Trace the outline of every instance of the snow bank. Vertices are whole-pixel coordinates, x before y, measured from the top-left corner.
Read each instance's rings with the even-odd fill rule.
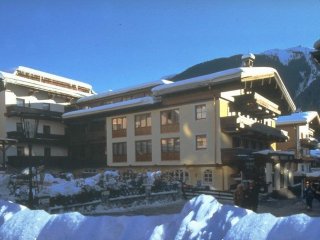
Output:
[[[45,239],[49,240],[60,239],[132,239],[214,239],[244,239],[248,240],[252,239],[256,240],[261,239],[318,239],[318,227],[320,223],[320,218],[312,218],[302,214],[278,218],[270,214],[257,214],[251,211],[233,206],[220,204],[216,199],[211,196],[202,195],[193,199],[186,203],[181,213],[172,215],[148,216],[122,216],[118,217],[112,216],[86,217],[76,212],[57,215],[52,215],[40,210],[30,210],[22,206],[9,202],[1,201],[0,214],[0,239]]]

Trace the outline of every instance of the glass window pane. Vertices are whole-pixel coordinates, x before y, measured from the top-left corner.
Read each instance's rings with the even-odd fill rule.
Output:
[[[122,129],[126,129],[127,127],[127,121],[126,117],[125,117],[121,119],[122,121]]]
[[[168,139],[168,150],[169,152],[173,152],[174,148],[174,139]]]
[[[147,126],[150,127],[151,125],[151,116],[152,115],[148,114],[147,119]]]
[[[175,139],[175,152],[180,152],[180,139]]]

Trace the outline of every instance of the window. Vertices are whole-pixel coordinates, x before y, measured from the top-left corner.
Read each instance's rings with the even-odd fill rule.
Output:
[[[196,120],[206,119],[207,115],[207,109],[205,104],[201,104],[203,105],[199,105],[195,106],[196,116]]]
[[[127,121],[126,117],[120,117],[116,118],[113,118],[112,121],[112,136],[113,138],[120,137],[126,137],[127,133],[126,131],[127,127]]]
[[[21,122],[17,122],[16,124],[16,128],[17,132],[22,133],[23,133],[23,124]]]
[[[152,141],[150,140],[144,140],[142,141],[136,141],[135,145],[136,153],[136,161],[151,161],[152,155]]]
[[[127,143],[125,142],[120,142],[118,143],[113,143],[113,162],[126,162],[127,160]]]
[[[50,135],[51,130],[49,125],[43,125],[43,134],[46,135]]]
[[[178,181],[186,182],[189,181],[189,172],[182,169],[176,169],[178,170],[174,170],[174,171],[169,173],[173,178],[174,179]]]
[[[16,101],[17,106],[24,107],[25,107],[25,100],[20,98],[17,98]]]
[[[50,104],[48,103],[42,103],[42,109],[45,110],[50,110]]]
[[[25,156],[24,146],[17,146],[17,156]]]
[[[151,134],[151,113],[146,113],[148,114],[144,114],[136,115],[135,118],[135,134],[138,135],[144,135]]]
[[[163,111],[160,113],[161,117],[161,133],[176,132],[180,131],[179,130],[179,111],[178,109],[174,109],[174,110]]]
[[[175,110],[162,111],[161,114],[161,125],[163,125],[178,124],[179,122],[179,110],[177,109],[173,109]]]
[[[213,181],[213,171],[209,169],[208,169],[204,171],[203,179],[205,183],[212,183]]]
[[[151,114],[149,113],[145,114],[137,115],[135,117],[135,128],[139,128],[150,127],[151,125]]]
[[[113,118],[112,121],[112,130],[122,130],[127,128],[127,124],[126,117],[121,117],[117,118]]]
[[[196,150],[208,149],[207,148],[207,136],[205,135],[199,135],[197,136],[196,137]]]
[[[161,156],[162,160],[180,160],[180,139],[178,138],[163,138],[165,139],[161,139]]]

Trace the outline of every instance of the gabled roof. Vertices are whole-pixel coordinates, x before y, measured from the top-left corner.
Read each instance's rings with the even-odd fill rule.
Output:
[[[190,90],[207,86],[213,86],[224,83],[239,81],[239,80],[244,83],[249,81],[253,81],[261,79],[270,78],[275,78],[277,85],[281,90],[283,95],[286,100],[289,107],[290,107],[291,111],[295,111],[296,107],[280,77],[278,73],[274,68],[266,67],[241,67],[239,68],[235,68],[222,71],[210,74],[179,81],[171,84],[158,86],[152,89],[153,94],[156,96],[175,93],[183,91]]]
[[[295,110],[295,106],[279,75],[275,69],[264,67],[242,67],[227,70],[184,80],[172,83],[170,82],[163,82],[160,86],[158,82],[151,91],[154,96],[134,99],[117,103],[108,104],[84,110],[78,110],[64,114],[63,118],[81,117],[99,113],[107,113],[107,112],[119,109],[129,109],[133,107],[154,104],[162,100],[158,96],[175,93],[208,86],[213,86],[219,84],[223,84],[236,81],[244,83],[248,81],[253,81],[268,78],[274,78],[279,89],[281,89],[283,95],[286,100],[286,103],[293,112]],[[113,93],[111,92],[84,98],[79,100],[80,102],[87,101],[109,96]],[[121,89],[113,94],[127,93],[126,92],[141,88],[141,85],[133,88]]]
[[[320,126],[320,121],[318,113],[315,111],[309,111],[305,112],[299,112],[293,113],[290,115],[283,116],[279,116],[277,120],[276,121],[276,125],[278,126],[282,125],[297,124],[305,124],[309,123],[315,119],[318,123]]]

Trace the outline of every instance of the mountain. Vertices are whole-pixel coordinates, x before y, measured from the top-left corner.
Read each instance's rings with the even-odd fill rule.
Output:
[[[278,49],[268,50],[261,53],[255,54],[256,60],[255,58],[254,66],[263,66],[272,67],[277,70],[281,77],[297,107],[297,110],[306,111],[312,110],[320,112],[320,99],[319,95],[320,91],[320,65],[314,61],[311,55],[312,49],[299,46],[294,48],[284,49]],[[176,81],[224,70],[241,66],[241,55],[236,55],[226,58],[220,58],[197,64],[174,76],[169,80]]]

